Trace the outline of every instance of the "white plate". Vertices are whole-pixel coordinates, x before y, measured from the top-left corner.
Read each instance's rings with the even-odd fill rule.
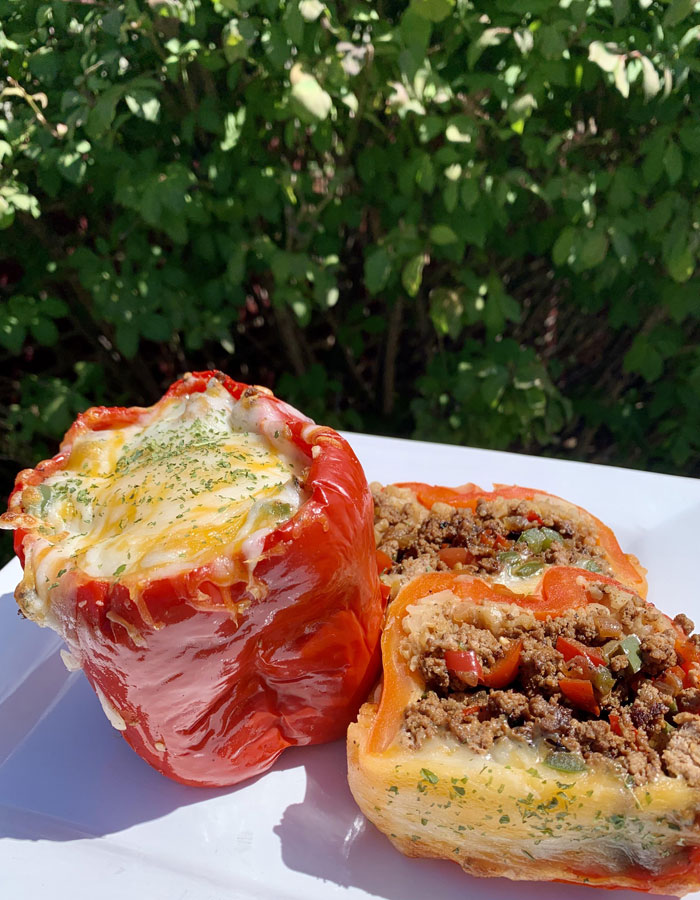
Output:
[[[346,785],[344,744],[287,750],[270,772],[235,790],[206,790],[184,787],[166,780],[141,761],[108,723],[81,672],[69,674],[59,660],[57,636],[17,617],[12,591],[21,573],[16,559],[0,572],[0,795],[0,897],[4,900],[227,900],[231,898],[323,900],[377,897],[389,900],[455,900],[470,897],[481,900],[569,900],[604,896],[587,888],[469,878],[454,863],[405,859],[359,814]],[[455,485],[471,480],[488,488],[493,481],[539,487],[585,506],[613,527],[626,551],[635,553],[649,569],[650,598],[671,615],[683,610],[700,619],[697,590],[700,481],[619,469],[478,450],[348,434],[371,480],[386,482],[412,480]],[[615,900],[640,896],[622,891]]]

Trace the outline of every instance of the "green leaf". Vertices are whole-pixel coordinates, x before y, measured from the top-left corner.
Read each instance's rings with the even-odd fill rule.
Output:
[[[425,262],[425,254],[420,252],[407,261],[402,270],[401,278],[403,286],[410,297],[415,297],[419,291],[422,280],[422,275]]]
[[[445,133],[447,140],[456,143],[470,143],[478,137],[479,130],[478,126],[474,120],[470,117],[465,115],[461,115],[450,118]]]
[[[481,56],[487,48],[498,45],[509,38],[512,34],[511,29],[502,27],[494,27],[485,29],[477,39],[471,43],[467,51],[467,65],[469,69],[473,69]]]
[[[606,256],[609,244],[608,238],[602,230],[596,229],[584,229],[580,242],[577,248],[577,260],[580,266],[585,269],[592,268],[600,264]]]
[[[678,134],[681,145],[690,153],[694,155],[700,155],[700,124],[692,123],[687,123],[681,127]]]
[[[657,95],[661,88],[661,83],[660,78],[651,60],[642,55],[640,61],[642,67],[643,81],[643,87],[645,98],[648,100]]]
[[[422,17],[432,22],[439,22],[448,17],[451,13],[455,5],[455,0],[411,0],[410,9]]]
[[[626,267],[633,267],[637,261],[637,255],[634,244],[627,234],[618,228],[612,227],[610,233],[610,235],[613,247],[622,265]]]
[[[430,292],[430,317],[437,332],[455,339],[459,336],[463,328],[464,320],[464,306],[462,292],[454,289],[436,288]]]
[[[75,151],[67,151],[60,155],[56,164],[60,173],[66,180],[76,184],[81,183],[85,175],[86,169],[86,163],[82,158],[81,154]]]
[[[46,346],[51,346],[55,345],[59,337],[59,332],[54,322],[50,319],[40,317],[30,324],[30,329],[33,336],[40,344]]]
[[[220,144],[221,151],[226,152],[234,148],[238,143],[246,117],[246,107],[242,106],[237,113],[227,113],[224,119],[224,137]]]
[[[467,178],[462,183],[460,193],[461,201],[466,210],[471,210],[479,199],[480,195],[480,190],[478,182],[475,178]]]
[[[621,55],[615,68],[613,73],[614,77],[614,82],[621,95],[625,98],[629,98],[630,89],[625,57]]]
[[[625,372],[637,373],[643,376],[647,382],[652,382],[658,379],[663,372],[664,364],[663,359],[658,351],[650,342],[646,335],[637,335],[623,361],[623,368]]]
[[[612,0],[612,4],[614,19],[614,24],[617,25],[626,19],[630,12],[630,7],[629,0]]]
[[[231,19],[222,30],[222,41],[224,53],[227,62],[231,64],[240,59],[246,58],[255,39],[256,33],[253,26],[245,20]]]
[[[610,73],[614,72],[620,60],[621,55],[611,50],[601,41],[593,41],[589,46],[589,51],[588,56],[589,60],[597,65],[604,71]]]
[[[296,105],[298,112],[308,120],[322,120],[326,119],[332,107],[332,101],[330,96],[320,85],[313,75],[306,73],[301,73],[293,83],[291,90],[291,96]]]
[[[556,60],[560,59],[567,48],[566,43],[561,33],[552,25],[542,25],[536,33],[535,37],[537,45],[544,58],[550,60]]]
[[[304,20],[308,22],[312,22],[319,18],[325,8],[324,4],[319,1],[321,0],[302,0],[299,4],[299,10]]]
[[[101,137],[109,128],[114,120],[117,104],[122,95],[124,88],[121,86],[112,86],[99,96],[94,106],[89,112],[86,130],[89,137],[94,138]]]
[[[692,275],[695,268],[695,263],[694,256],[690,248],[687,246],[674,248],[666,257],[666,266],[671,277],[678,283],[685,283]]]
[[[457,242],[457,236],[451,227],[445,224],[435,224],[430,230],[429,236],[432,243],[440,246]]]
[[[370,294],[375,295],[379,293],[385,287],[388,282],[392,267],[389,255],[385,249],[380,247],[369,254],[365,261],[364,271],[366,288]]]
[[[134,89],[130,93],[126,94],[124,98],[129,109],[133,114],[142,119],[149,122],[158,122],[160,111],[160,101],[152,92],[142,89]]]
[[[683,161],[681,152],[677,144],[673,141],[669,141],[664,154],[664,167],[670,182],[672,185],[676,183],[682,175],[683,167]]]
[[[568,226],[560,233],[555,242],[552,249],[552,258],[555,265],[560,266],[564,265],[568,261],[576,239],[576,232],[574,228]]]
[[[114,9],[107,12],[101,17],[100,24],[103,31],[108,34],[114,37],[118,37],[120,34],[123,17],[121,11],[118,9]]]
[[[672,0],[663,17],[663,24],[664,28],[670,28],[678,24],[690,14],[695,9],[695,0]]]

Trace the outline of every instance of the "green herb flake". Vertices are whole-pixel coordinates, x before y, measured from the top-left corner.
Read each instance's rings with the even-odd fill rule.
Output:
[[[437,775],[428,769],[422,768],[420,771],[421,776],[430,783],[434,785],[438,783],[439,779]]]
[[[583,759],[576,754],[563,751],[553,751],[544,759],[544,764],[553,769],[564,772],[580,772],[585,771],[586,765]]]
[[[114,577],[118,576],[122,574],[126,568],[126,564],[121,564],[113,573]]]

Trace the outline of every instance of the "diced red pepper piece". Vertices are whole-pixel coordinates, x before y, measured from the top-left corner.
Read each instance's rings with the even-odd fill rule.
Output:
[[[447,650],[444,655],[445,663],[449,671],[455,673],[460,676],[467,675],[471,675],[475,676],[475,683],[482,680],[483,674],[483,670],[481,662],[475,651],[472,650],[460,651]]]
[[[543,521],[539,515],[533,510],[531,510],[526,514],[526,518],[531,522],[536,522],[540,525],[542,525]]]
[[[498,689],[504,688],[514,680],[517,674],[519,668],[523,642],[520,640],[513,642],[502,659],[497,662],[489,671],[484,673],[480,681],[484,685],[491,688]]]
[[[459,564],[464,565],[474,561],[474,556],[466,548],[460,547],[447,547],[440,550],[438,554],[439,559],[448,567],[453,568]]]
[[[474,705],[468,707],[464,709],[462,714],[464,719],[465,718],[474,713],[477,712],[481,709],[481,705]]]
[[[680,661],[681,665],[690,663],[696,661],[697,657],[697,651],[695,645],[685,637],[678,636],[676,640],[674,646],[675,651]]]
[[[589,680],[566,678],[561,678],[559,681],[559,687],[562,693],[571,704],[592,714],[598,716],[600,715],[600,708],[596,700],[592,684]]]
[[[378,574],[380,575],[392,568],[394,563],[390,556],[381,550],[376,550],[376,557]]]
[[[614,712],[609,713],[609,720],[611,728],[614,734],[618,736],[622,736],[622,732],[620,716]]]
[[[606,662],[602,654],[598,648],[588,647],[575,639],[558,636],[556,644],[556,648],[564,657],[567,662],[577,656],[584,656],[589,662],[595,666],[605,666]]]

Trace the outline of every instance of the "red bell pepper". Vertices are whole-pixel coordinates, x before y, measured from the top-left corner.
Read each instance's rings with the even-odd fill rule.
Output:
[[[376,557],[378,574],[380,575],[392,568],[394,563],[390,556],[381,550],[376,550]]]
[[[562,693],[572,705],[583,710],[591,713],[596,716],[600,716],[600,708],[596,700],[592,684],[589,680],[569,678],[559,678],[559,687]]]
[[[523,643],[522,640],[517,640],[511,644],[502,658],[495,663],[493,667],[482,676],[481,683],[490,688],[497,689],[502,689],[511,683],[517,675],[520,664]]]
[[[457,651],[450,650],[445,651],[444,658],[448,671],[453,672],[460,676],[472,677],[474,686],[483,679],[483,670],[481,662],[476,652],[472,650],[462,651]]]
[[[237,401],[254,405],[261,432],[273,444],[273,438],[306,461],[303,478],[304,500],[295,515],[261,535],[254,558],[214,556],[209,563],[139,580],[117,577],[121,568],[106,578],[95,578],[76,568],[58,574],[43,624],[50,624],[63,636],[114,723],[134,749],[158,771],[188,785],[228,786],[267,770],[285,748],[341,738],[376,676],[383,605],[375,563],[372,501],[361,466],[346,441],[330,428],[319,427],[263,388],[252,389],[217,372],[199,372],[177,381],[157,405],[149,409],[95,408],[83,413],[67,434],[56,457],[19,474],[2,525],[16,528],[15,545],[26,571],[16,596],[30,618],[34,581],[47,542],[23,505],[23,492],[62,470],[79,435],[150,421],[171,398],[186,398],[221,386]]]
[[[598,648],[588,647],[575,639],[558,636],[556,644],[556,650],[561,653],[567,662],[577,656],[584,656],[593,666],[605,666],[606,662],[602,654]]]
[[[470,563],[474,558],[470,552],[466,548],[458,547],[447,547],[442,549],[438,552],[438,556],[441,561],[450,568],[454,568],[459,564],[464,565]]]

